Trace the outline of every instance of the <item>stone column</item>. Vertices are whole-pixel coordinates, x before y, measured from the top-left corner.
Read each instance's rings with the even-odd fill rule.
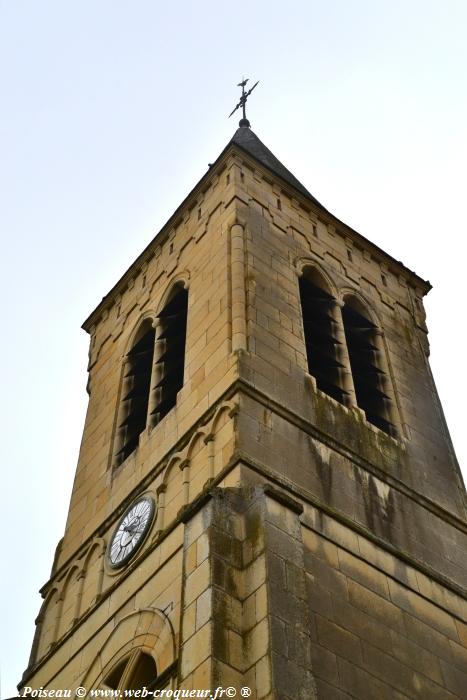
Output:
[[[231,228],[230,234],[231,238],[231,274],[232,296],[232,352],[247,349],[246,312],[245,269],[244,230],[240,224],[234,224]]]

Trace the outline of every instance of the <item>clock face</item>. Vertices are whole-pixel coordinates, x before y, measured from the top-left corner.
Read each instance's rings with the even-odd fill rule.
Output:
[[[142,543],[147,532],[151,524],[154,513],[154,502],[152,498],[148,497],[144,497],[131,506],[122,517],[108,547],[108,561],[113,568],[118,568],[124,565],[136,551]]]

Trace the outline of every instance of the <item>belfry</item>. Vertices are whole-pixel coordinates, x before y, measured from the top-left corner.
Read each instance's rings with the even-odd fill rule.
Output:
[[[57,548],[49,581],[44,585],[30,661],[19,687],[124,691],[145,689],[156,697],[207,697],[187,692],[210,689],[218,697],[250,697],[256,700],[467,698],[467,530],[465,490],[430,369],[423,299],[431,285],[330,213],[254,134],[245,115],[232,139],[169,220],[82,325],[90,337],[87,416],[64,535]]]

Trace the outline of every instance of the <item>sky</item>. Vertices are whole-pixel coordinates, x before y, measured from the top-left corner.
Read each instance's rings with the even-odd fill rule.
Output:
[[[260,82],[249,102],[249,119],[256,134],[320,201],[337,216],[434,285],[426,300],[433,372],[460,463],[467,466],[467,442],[463,417],[467,382],[462,359],[466,338],[463,307],[467,134],[466,64],[467,4],[462,0],[345,0],[235,1],[160,2],[155,0],[0,0],[0,218],[3,312],[1,352],[2,386],[7,396],[0,407],[3,438],[1,448],[4,571],[0,599],[2,697],[11,697],[27,663],[41,600],[38,590],[48,580],[55,547],[63,533],[87,403],[86,385],[87,337],[80,324],[157,232],[230,140],[237,126],[237,116],[227,119],[240,94],[237,84],[243,76]]]

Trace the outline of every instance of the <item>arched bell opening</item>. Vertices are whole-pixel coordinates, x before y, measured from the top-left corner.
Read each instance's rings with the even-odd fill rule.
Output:
[[[345,300],[342,310],[342,315],[357,404],[364,411],[367,421],[392,436],[397,436],[397,431],[392,419],[393,408],[388,378],[384,369],[385,364],[383,355],[384,351],[381,341],[381,333],[368,311],[359,299],[349,295]]]
[[[336,317],[336,301],[328,285],[321,274],[315,268],[306,268],[299,280],[300,299],[301,305],[308,371],[315,379],[317,388],[343,404],[348,404],[348,395],[344,375],[346,367],[342,349],[342,341],[340,337],[339,321]]]
[[[188,290],[181,284],[176,284],[166,303],[156,318],[156,343],[153,380],[151,391],[149,423],[152,427],[158,424],[176,404],[177,394],[184,385],[184,373],[188,304]]]
[[[135,336],[132,346],[125,357],[120,404],[117,419],[117,433],[114,465],[118,466],[135,450],[139,442],[139,437],[146,427],[150,392],[155,342],[155,331],[150,319],[145,319],[141,324]]]

